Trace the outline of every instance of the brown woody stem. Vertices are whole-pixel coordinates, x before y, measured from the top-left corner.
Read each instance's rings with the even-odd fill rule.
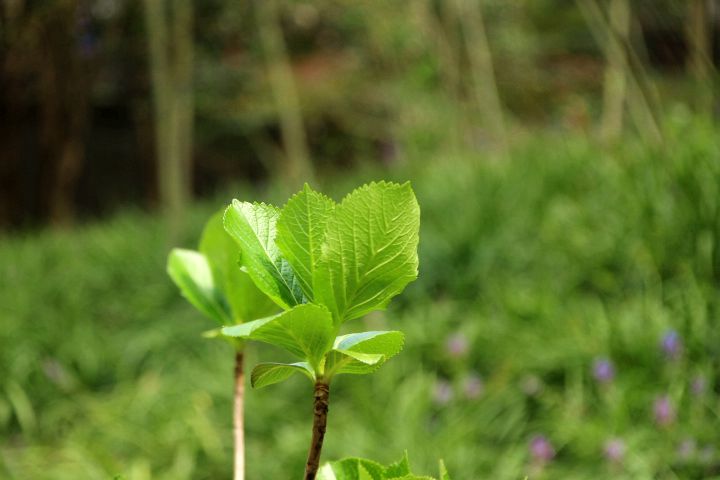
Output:
[[[243,356],[243,352],[238,350],[235,355],[235,362],[234,377],[235,381],[234,394],[233,426],[234,442],[234,480],[244,480],[245,461],[244,452],[244,383]]]
[[[307,460],[304,480],[314,480],[318,470],[322,447],[326,429],[329,400],[329,385],[320,380],[315,383],[314,394],[314,416],[312,438]]]

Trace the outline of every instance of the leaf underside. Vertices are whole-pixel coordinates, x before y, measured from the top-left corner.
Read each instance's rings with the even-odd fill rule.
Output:
[[[251,384],[253,388],[261,388],[272,384],[281,382],[285,380],[296,373],[301,373],[308,377],[311,381],[314,381],[314,374],[310,365],[304,362],[299,362],[290,364],[278,363],[262,363],[255,366],[251,373]]]
[[[402,350],[404,342],[404,333],[397,331],[370,331],[337,337],[334,342],[333,349],[328,358],[327,367],[331,375],[342,374],[367,374],[375,371],[390,358],[396,355]]]
[[[167,272],[182,294],[193,306],[208,317],[221,324],[232,323],[232,315],[229,307],[214,280],[210,266],[206,257],[202,253],[184,249],[173,249],[168,257]]]

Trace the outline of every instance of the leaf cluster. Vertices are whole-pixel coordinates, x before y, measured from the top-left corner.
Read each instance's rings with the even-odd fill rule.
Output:
[[[327,380],[338,374],[366,374],[372,372],[402,349],[405,336],[399,331],[371,331],[338,336],[341,324],[382,308],[416,278],[418,269],[419,207],[409,184],[379,182],[365,185],[352,192],[339,204],[306,185],[281,208],[266,204],[234,201],[225,210],[214,215],[205,227],[198,250],[174,249],[168,258],[168,272],[187,300],[204,314],[223,326],[207,334],[264,342],[283,348],[299,359],[294,363],[267,363],[256,366],[251,375],[252,386],[261,387],[282,381],[298,372],[315,381],[321,378]]]
[[[292,197],[282,209],[267,204],[233,201],[224,214],[224,228],[240,249],[240,265],[261,292],[283,310],[279,314],[222,329],[222,333],[227,336],[264,342],[283,348],[302,361],[294,363],[269,363],[258,365],[250,375],[253,386],[260,387],[281,381],[296,373],[302,373],[312,380],[328,381],[336,374],[368,374],[401,350],[405,336],[398,331],[373,331],[337,336],[342,324],[374,310],[382,309],[416,277],[418,267],[419,207],[409,184],[379,182],[362,186],[351,193],[339,204],[308,186]]]

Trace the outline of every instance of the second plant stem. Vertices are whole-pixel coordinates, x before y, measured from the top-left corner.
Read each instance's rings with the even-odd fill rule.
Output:
[[[313,422],[312,437],[307,460],[304,480],[315,480],[317,473],[326,429],[329,400],[329,384],[322,380],[318,380],[315,384],[314,391],[314,415]]]
[[[243,353],[240,349],[235,352],[235,364],[234,375],[235,383],[233,417],[234,449],[234,480],[244,480],[245,459],[244,454],[244,385]]]

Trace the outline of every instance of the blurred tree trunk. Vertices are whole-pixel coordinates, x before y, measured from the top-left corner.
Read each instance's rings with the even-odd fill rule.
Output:
[[[86,52],[81,41],[84,32],[80,30],[86,27],[81,20],[84,13],[82,4],[76,0],[56,0],[38,13],[38,47],[40,58],[38,64],[41,123],[40,141],[44,166],[46,198],[44,202],[51,225],[66,226],[75,221],[75,192],[85,159],[85,138],[89,123],[90,61],[91,52]]]
[[[507,135],[504,112],[496,79],[491,50],[488,40],[481,2],[469,0],[455,0],[459,2],[457,12],[462,29],[472,81],[472,89],[478,108],[483,127],[487,129],[499,146],[501,154],[505,156],[508,151]]]
[[[626,98],[627,85],[626,68],[627,62],[625,46],[629,39],[631,20],[629,0],[610,0],[608,11],[608,28],[606,52],[606,67],[603,88],[603,105],[601,127],[601,136],[607,141],[614,141],[621,135],[623,127],[623,115]]]
[[[280,176],[287,182],[289,187],[293,189],[303,182],[313,180],[313,168],[308,151],[306,134],[303,119],[301,106],[294,77],[281,26],[280,14],[277,0],[260,0],[255,3],[257,11],[257,19],[260,36],[267,63],[269,80],[278,113],[281,131],[286,157],[285,169]]]
[[[622,133],[624,125],[624,109],[626,105],[638,131],[648,142],[658,144],[663,142],[663,136],[658,123],[656,110],[651,103],[653,89],[644,72],[644,67],[639,57],[632,48],[630,32],[632,24],[632,13],[629,0],[609,0],[607,14],[603,11],[597,0],[576,0],[594,36],[606,59],[606,65],[601,126],[601,137],[608,142],[615,142]]]
[[[181,225],[184,211],[191,196],[193,120],[194,113],[192,89],[193,47],[192,24],[193,17],[192,0],[176,0],[170,3],[163,0],[144,0],[146,27],[150,52],[149,59],[152,85],[158,190],[161,207],[168,220],[171,236],[176,234]]]
[[[712,76],[712,47],[711,8],[708,0],[688,0],[688,11],[685,29],[686,41],[688,48],[688,55],[687,68],[694,82],[695,100],[697,110],[708,116],[712,114],[714,91],[714,84]]]
[[[12,207],[20,198],[19,186],[22,134],[21,130],[27,113],[25,108],[20,104],[19,83],[17,76],[17,60],[19,56],[16,48],[12,48],[14,44],[13,40],[18,36],[16,23],[20,13],[12,9],[10,3],[0,3],[0,147],[1,151],[0,172],[0,226],[12,223],[18,220],[16,210]]]
[[[445,93],[449,100],[449,104],[452,109],[452,124],[447,126],[447,138],[452,149],[457,152],[461,148],[463,137],[463,129],[467,126],[462,114],[463,100],[463,94],[460,55],[462,50],[458,35],[456,8],[449,2],[436,2],[432,0],[427,0],[420,4],[419,14],[423,36],[427,50],[432,52],[437,59],[439,71]]]

